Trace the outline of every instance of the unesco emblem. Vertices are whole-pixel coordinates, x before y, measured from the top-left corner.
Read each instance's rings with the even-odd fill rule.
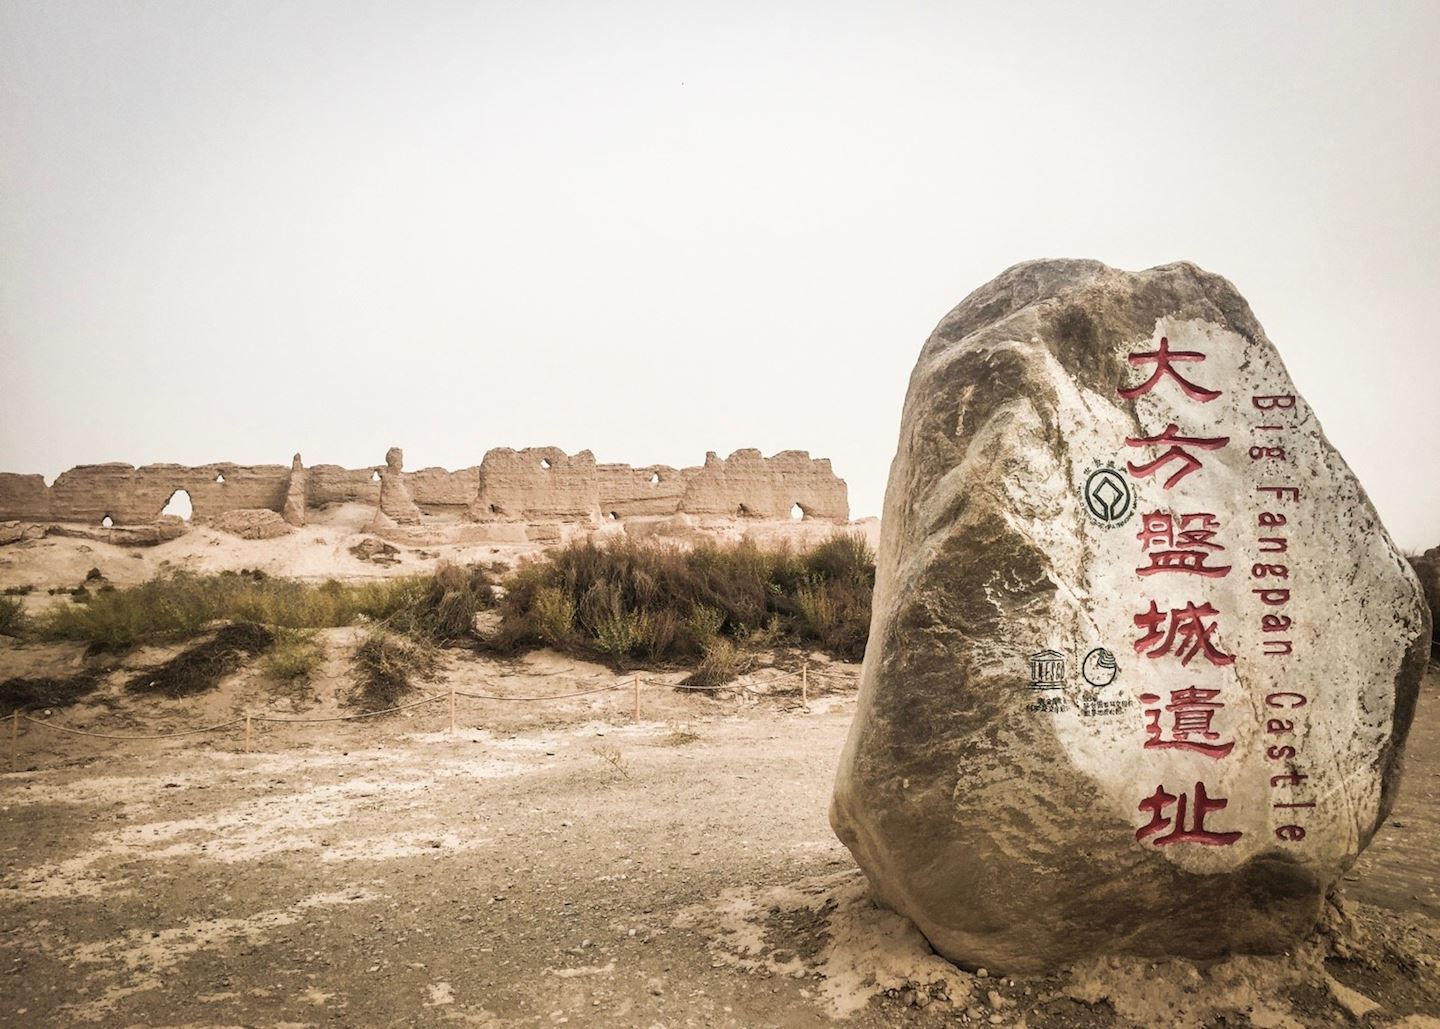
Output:
[[[1135,505],[1134,494],[1126,477],[1110,463],[1096,467],[1089,472],[1082,491],[1082,498],[1090,518],[1098,525],[1109,529],[1126,523],[1134,513]]]

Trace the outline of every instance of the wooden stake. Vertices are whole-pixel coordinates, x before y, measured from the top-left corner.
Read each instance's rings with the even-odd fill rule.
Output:
[[[453,683],[450,688],[449,703],[449,731],[453,735],[456,728],[456,695]]]
[[[808,660],[802,666],[802,704],[808,706]]]
[[[641,718],[640,695],[640,678],[637,674],[633,679],[634,697],[634,720],[638,722]]]
[[[18,755],[18,734],[20,715],[19,709],[17,708],[12,712],[11,727],[11,743],[10,766],[11,771],[16,770]]]
[[[251,753],[252,725],[252,714],[247,710],[245,716],[244,753]]]

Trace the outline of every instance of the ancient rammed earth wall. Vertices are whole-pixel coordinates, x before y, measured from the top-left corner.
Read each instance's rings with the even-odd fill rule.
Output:
[[[804,451],[785,451],[767,459],[754,449],[738,450],[725,460],[709,452],[703,466],[688,468],[597,463],[589,450],[570,455],[556,448],[494,449],[486,453],[481,465],[454,471],[434,467],[403,473],[404,486],[425,515],[456,515],[479,521],[579,521],[679,514],[786,519],[797,503],[807,518],[844,522],[849,516],[846,483],[835,475],[827,459],[813,459]],[[203,522],[235,509],[283,509],[291,474],[289,465],[244,466],[224,462],[194,467],[166,464],[140,466],[115,463],[74,467],[48,487],[41,476],[0,472],[0,520],[98,523],[108,516],[117,525],[152,523],[178,490],[190,495],[194,520]],[[321,464],[305,469],[306,504],[313,509],[346,502],[379,503],[381,465],[356,470]]]

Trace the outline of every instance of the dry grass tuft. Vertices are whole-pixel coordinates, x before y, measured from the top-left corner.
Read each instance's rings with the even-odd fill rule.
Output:
[[[413,677],[426,678],[433,676],[438,660],[434,647],[427,642],[376,628],[368,634],[356,649],[352,666],[356,684],[350,701],[363,712],[383,711],[403,703],[414,690]]]

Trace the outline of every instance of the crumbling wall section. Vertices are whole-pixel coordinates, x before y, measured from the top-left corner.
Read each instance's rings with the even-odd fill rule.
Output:
[[[230,463],[219,463],[195,467],[161,463],[137,467],[121,463],[78,466],[60,475],[49,489],[50,517],[61,522],[97,523],[108,516],[117,524],[147,524],[156,520],[173,495],[182,489],[190,495],[193,520],[204,521],[233,510],[267,508],[278,511],[282,507],[291,469],[284,465],[243,466]]]
[[[480,522],[593,523],[605,518],[662,517],[678,514],[728,518],[787,519],[797,503],[807,518],[843,522],[849,517],[846,483],[835,475],[827,459],[812,459],[805,451],[785,451],[768,458],[754,449],[738,450],[725,459],[709,452],[703,466],[680,469],[661,465],[637,467],[617,463],[598,465],[589,450],[569,455],[559,448],[498,449],[489,450],[480,465],[454,471],[436,467],[400,473],[411,498],[426,517],[464,516]],[[284,511],[291,482],[291,465],[243,465],[221,462],[201,466],[105,464],[78,466],[62,474],[48,488],[41,476],[0,472],[0,520],[45,521],[97,524],[108,515],[118,525],[152,524],[177,490],[189,493],[195,522],[207,522],[236,509]],[[300,469],[305,509],[345,503],[380,504],[380,466],[353,469],[322,464]]]
[[[598,503],[603,517],[664,516],[675,514],[680,510],[686,490],[686,480],[680,470],[667,466],[656,465],[638,468],[623,464],[601,464],[596,466]]]
[[[440,467],[428,467],[412,472],[404,473],[406,484],[414,501],[425,514],[463,513],[468,510],[477,498],[480,480],[480,466],[473,466],[453,472]]]
[[[682,512],[693,515],[774,519],[788,519],[797,504],[806,518],[843,522],[848,519],[848,491],[844,481],[835,476],[828,459],[812,459],[806,451],[783,451],[767,459],[757,449],[740,449],[723,460],[710,451],[702,468],[685,469],[686,488],[681,507]]]
[[[600,518],[597,466],[592,452],[584,450],[572,456],[557,447],[519,449],[497,448],[487,452],[480,467],[478,493],[470,509],[470,516],[477,521],[596,521]]]
[[[380,490],[379,465],[360,469],[346,469],[337,465],[321,464],[312,466],[308,470],[308,487],[307,504],[311,507],[321,507],[332,504],[355,503],[378,505]]]
[[[42,476],[11,473],[0,473],[0,513],[0,520],[41,521],[51,519],[51,501],[49,489]]]

